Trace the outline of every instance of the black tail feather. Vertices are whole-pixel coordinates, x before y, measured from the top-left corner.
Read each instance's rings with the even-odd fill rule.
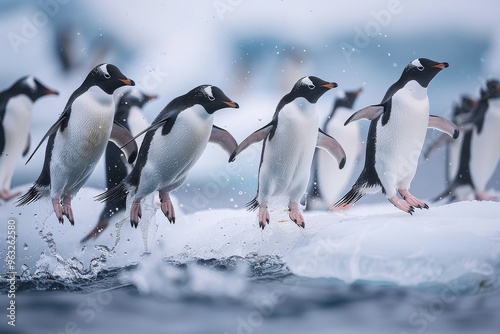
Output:
[[[354,186],[351,190],[338,201],[333,205],[336,207],[340,207],[340,206],[353,204],[360,200],[360,199],[366,195],[366,194],[360,191],[360,188]]]
[[[257,199],[257,195],[253,200],[247,203],[246,204],[247,210],[249,211],[253,211],[257,209],[260,205]]]
[[[454,200],[455,196],[454,192],[457,187],[458,189],[459,184],[456,182],[454,182],[449,186],[441,193],[435,197],[431,199],[431,202],[435,203],[444,199],[448,199],[448,202],[450,202]]]
[[[110,201],[115,201],[123,198],[127,196],[129,192],[128,188],[124,182],[122,182],[116,186],[115,187],[95,196],[94,199],[101,202]]]
[[[15,203],[17,207],[29,204],[38,200],[43,197],[42,193],[40,192],[38,188],[35,183],[24,195],[23,195],[19,197],[17,201]]]

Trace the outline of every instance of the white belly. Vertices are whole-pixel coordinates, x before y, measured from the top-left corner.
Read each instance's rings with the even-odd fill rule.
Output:
[[[488,182],[493,174],[500,158],[500,99],[495,100],[490,100],[490,106],[485,116],[482,132],[478,134],[476,128],[474,131],[471,142],[471,151],[470,170],[471,178],[477,191],[484,191]]]
[[[338,108],[333,117],[328,123],[325,132],[336,139],[344,149],[347,159],[343,169],[338,169],[338,162],[329,154],[323,150],[318,150],[317,155],[317,171],[319,188],[321,196],[327,204],[332,204],[338,199],[349,183],[358,158],[361,152],[361,143],[359,122],[353,122],[344,127],[344,123],[352,114],[352,110],[344,108]]]
[[[186,178],[189,171],[198,160],[205,149],[211,133],[213,124],[213,115],[208,114],[203,107],[196,105],[194,107],[184,110],[178,115],[174,125],[168,135],[161,135],[161,129],[157,130],[150,145],[146,163],[141,172],[141,180],[139,186],[138,193],[142,194],[143,191],[149,193],[153,183],[155,190],[167,188],[172,185],[179,186],[182,181]]]
[[[378,121],[377,126],[375,168],[382,184],[389,195],[394,195],[397,188],[408,188],[415,174],[426,133],[428,125],[429,111],[429,104],[425,88],[422,88],[417,82],[411,81],[404,87],[392,96],[392,109],[389,121],[382,127],[382,116]]]
[[[33,103],[26,95],[22,94],[10,99],[6,106],[6,109],[3,121],[3,125],[5,137],[5,145],[3,154],[0,157],[0,185],[3,190],[8,190],[12,179],[13,173],[17,163],[21,157],[26,145],[28,138],[31,123]]]
[[[308,102],[303,99],[297,99],[295,103],[291,103],[283,108],[280,112],[278,120],[278,125],[274,136],[270,141],[266,139],[265,149],[259,175],[259,202],[266,202],[269,196],[286,196],[293,200],[298,200],[305,191],[309,177],[312,160],[317,140],[319,121],[319,117],[315,109],[315,105]]]
[[[104,93],[99,87],[94,87],[85,94],[79,97],[74,101],[68,125],[63,132],[58,130],[55,139],[50,167],[51,181],[51,197],[65,193],[74,195],[89,177],[99,160],[109,140],[114,118],[114,109],[113,96]]]
[[[139,107],[135,106],[130,108],[129,113],[128,121],[127,123],[131,133],[134,136],[149,126],[149,122],[147,120]],[[141,135],[135,139],[135,140],[139,148],[141,146],[144,135]]]

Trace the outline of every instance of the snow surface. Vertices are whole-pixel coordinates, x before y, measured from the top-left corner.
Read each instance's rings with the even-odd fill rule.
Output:
[[[48,201],[41,201],[22,208],[14,207],[11,201],[1,208],[0,221],[15,219],[18,237],[17,250],[17,274],[28,268],[29,273],[46,272],[68,278],[92,276],[102,268],[121,267],[141,261],[145,251],[159,257],[182,262],[191,258],[221,259],[233,256],[276,256],[284,262],[291,272],[301,277],[334,278],[350,283],[358,280],[393,283],[406,286],[433,283],[447,283],[466,276],[476,284],[481,281],[496,282],[500,263],[500,203],[469,201],[434,207],[427,210],[417,210],[413,216],[401,212],[389,204],[360,204],[348,211],[339,213],[321,212],[305,212],[306,229],[299,228],[288,219],[288,212],[279,210],[271,211],[271,223],[262,231],[258,226],[256,214],[242,209],[215,209],[182,215],[178,201],[174,203],[177,215],[176,224],[170,224],[155,204],[144,205],[144,215],[138,229],[131,228],[126,218],[120,231],[118,244],[114,248],[117,234],[115,226],[110,226],[98,240],[81,245],[80,240],[96,222],[103,205],[91,199],[101,191],[84,187],[74,201],[75,226],[58,224]],[[5,259],[6,247],[3,242],[0,249],[0,257]],[[0,240],[6,240],[6,228],[0,232]],[[154,275],[143,275],[142,279],[155,280]],[[2,260],[0,272],[6,271]]]

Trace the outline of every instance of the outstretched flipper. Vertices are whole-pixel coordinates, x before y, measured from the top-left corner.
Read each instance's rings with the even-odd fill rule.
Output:
[[[213,142],[218,144],[230,155],[237,149],[238,145],[236,141],[232,135],[227,131],[221,128],[214,125],[213,126],[212,131],[209,140],[211,142]]]
[[[385,109],[384,105],[380,104],[378,105],[372,105],[361,109],[356,112],[349,117],[344,124],[344,126],[352,122],[360,119],[364,119],[373,120],[380,116],[383,113]]]
[[[112,142],[118,147],[120,147],[124,154],[128,163],[133,163],[137,156],[138,147],[132,134],[124,127],[115,121],[114,121],[111,133],[110,140]]]
[[[248,147],[252,144],[263,140],[270,134],[274,126],[274,122],[270,122],[270,123],[248,136],[243,142],[241,142],[231,155],[229,159],[229,162],[233,162],[238,154]]]
[[[459,134],[459,129],[457,125],[450,121],[444,118],[434,115],[430,115],[429,118],[428,127],[436,129],[447,134],[454,139],[458,138]]]
[[[25,164],[27,164],[31,159],[44,141],[51,135],[55,133],[59,128],[63,122],[65,122],[69,116],[70,112],[64,112],[59,118],[49,129],[43,137],[37,146],[28,159]]]
[[[317,147],[325,150],[336,159],[339,164],[339,169],[342,169],[344,167],[346,160],[346,155],[344,150],[337,140],[330,136],[320,129],[318,129]]]

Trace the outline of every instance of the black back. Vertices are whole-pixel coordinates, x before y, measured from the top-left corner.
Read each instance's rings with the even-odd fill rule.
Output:
[[[152,139],[157,130],[161,127],[161,134],[165,136],[169,134],[175,123],[178,115],[183,111],[195,105],[200,105],[206,110],[208,114],[212,114],[216,111],[228,107],[233,107],[238,108],[238,104],[227,97],[221,89],[215,86],[207,85],[201,85],[191,90],[185,94],[175,98],[170,102],[165,107],[152,122],[151,126],[146,129],[146,133],[144,139],[140,148],[136,163],[131,173],[127,176],[126,181],[131,185],[136,186],[139,184],[141,172],[146,163]]]

